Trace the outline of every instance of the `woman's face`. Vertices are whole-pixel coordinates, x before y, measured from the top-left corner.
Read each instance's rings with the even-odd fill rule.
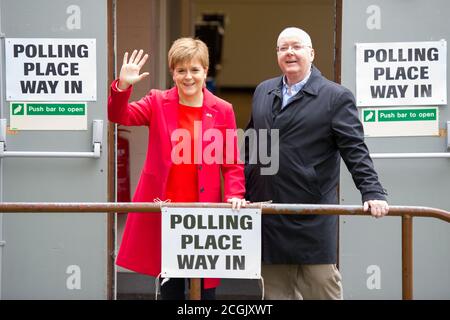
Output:
[[[201,94],[207,75],[207,68],[204,68],[198,59],[193,60],[185,63],[181,63],[176,65],[173,71],[173,79],[178,89],[179,95],[182,97],[190,98],[194,98]]]

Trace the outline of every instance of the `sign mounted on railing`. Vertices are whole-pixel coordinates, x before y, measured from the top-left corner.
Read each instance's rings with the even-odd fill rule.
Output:
[[[194,208],[162,207],[162,277],[187,278],[237,278],[256,279],[260,278],[261,260],[261,209],[240,209],[240,211],[234,211],[224,208]]]
[[[17,38],[6,38],[5,43],[6,93],[6,101],[93,101],[97,99],[96,87],[97,83],[96,66],[96,39]]]
[[[442,105],[447,104],[447,77],[446,73],[447,49],[447,44],[445,40],[439,41],[413,42],[373,43],[356,43],[356,100],[357,106],[368,106],[372,107],[385,106]]]

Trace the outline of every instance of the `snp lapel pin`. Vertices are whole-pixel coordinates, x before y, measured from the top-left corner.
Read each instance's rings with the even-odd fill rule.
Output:
[[[211,118],[213,117],[211,113],[206,113],[207,118],[208,117],[212,117]]]

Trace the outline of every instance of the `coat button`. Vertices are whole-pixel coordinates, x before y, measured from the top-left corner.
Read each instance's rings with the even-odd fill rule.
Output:
[[[204,187],[201,187],[200,190],[201,193],[205,192],[204,191]]]
[[[201,170],[202,170],[202,165],[198,165],[198,169]]]

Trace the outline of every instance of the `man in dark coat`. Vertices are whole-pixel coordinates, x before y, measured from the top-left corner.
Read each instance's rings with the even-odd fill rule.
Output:
[[[387,214],[389,209],[385,197],[386,193],[379,181],[363,137],[363,130],[352,93],[342,86],[326,79],[313,64],[314,52],[309,34],[298,28],[287,28],[280,33],[277,43],[278,64],[284,75],[263,82],[256,88],[253,98],[251,119],[246,130],[257,132],[257,146],[273,146],[266,153],[247,145],[245,174],[246,178],[247,199],[254,202],[271,200],[275,203],[338,204],[337,188],[339,183],[340,157],[344,161],[361,193],[365,211],[369,211],[374,217],[381,217]],[[272,215],[263,217],[262,243],[263,247],[262,275],[264,279],[266,299],[342,299],[341,275],[336,267],[337,257],[338,217],[333,215]],[[261,161],[261,153],[278,158],[279,167],[277,171],[268,168],[267,161]],[[266,144],[261,144],[263,138]]]

